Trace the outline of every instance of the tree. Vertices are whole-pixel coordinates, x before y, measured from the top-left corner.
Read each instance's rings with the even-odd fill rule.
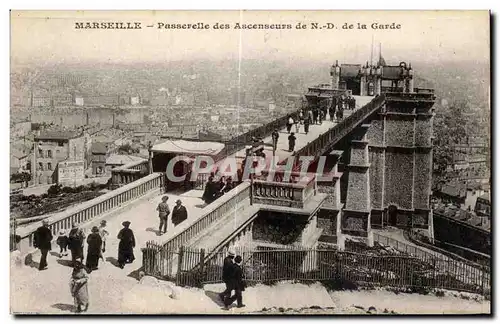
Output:
[[[477,116],[471,113],[471,110],[467,102],[459,101],[448,107],[441,107],[437,110],[434,122],[434,134],[435,138],[433,158],[434,168],[434,181],[435,185],[446,182],[447,176],[447,171],[448,167],[453,165],[454,146],[460,144],[467,144],[470,136],[477,133],[479,129],[479,124]]]

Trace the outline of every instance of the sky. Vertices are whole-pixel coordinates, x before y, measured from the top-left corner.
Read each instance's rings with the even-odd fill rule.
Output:
[[[397,64],[401,61],[419,61],[430,62],[471,60],[489,63],[490,44],[489,15],[488,11],[169,11],[11,11],[11,62],[15,65],[41,65],[55,63],[77,63],[110,62],[114,63],[165,62],[187,59],[213,59],[217,60],[244,59],[282,60],[291,62],[324,60],[351,63],[360,63],[368,61],[371,55],[372,41],[374,45],[374,58],[378,57],[379,42],[382,44],[382,53],[386,61]],[[129,30],[75,29],[75,22],[141,22],[143,29]],[[292,30],[239,30],[232,28],[237,23],[292,24]],[[210,30],[172,30],[155,28],[160,23],[199,23],[210,24]],[[372,23],[385,24],[398,23],[402,28],[394,30],[371,29]],[[334,24],[334,29],[310,29],[313,22],[323,26],[329,23]],[[224,30],[212,28],[215,23],[230,25],[230,29]],[[295,29],[298,23],[306,24],[307,29]],[[352,24],[354,29],[342,29],[343,24]],[[367,25],[367,29],[357,29],[358,23]],[[155,25],[151,29],[145,25]]]

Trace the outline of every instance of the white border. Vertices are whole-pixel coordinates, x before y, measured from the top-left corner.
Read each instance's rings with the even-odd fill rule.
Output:
[[[291,1],[266,1],[258,0],[241,2],[212,0],[208,1],[179,1],[175,3],[168,1],[150,1],[144,0],[125,3],[121,2],[98,0],[90,0],[79,2],[57,1],[23,1],[7,0],[1,2],[1,33],[3,46],[1,51],[2,59],[1,69],[2,94],[1,98],[3,102],[0,119],[3,124],[0,128],[2,141],[0,143],[3,152],[9,152],[9,100],[9,47],[5,45],[9,44],[9,9],[85,9],[89,10],[118,9],[126,10],[139,9],[270,9],[276,10],[281,9],[366,9],[390,10],[399,9],[426,9],[430,10],[443,9],[492,9],[493,13],[499,13],[498,1],[487,1],[481,0],[467,1],[430,1],[426,0],[412,1],[385,1],[376,5],[373,1],[317,1],[313,0]],[[3,261],[0,270],[5,283],[9,281],[7,238],[9,229],[7,225],[7,215],[4,215],[3,226],[0,227],[4,232],[1,236],[4,246],[0,249]],[[8,214],[8,174],[9,154],[5,153],[2,157],[1,183],[5,183],[0,194],[3,210]],[[2,324],[15,320],[9,313],[9,290],[4,288],[1,295],[2,317]],[[160,320],[173,321],[194,321],[199,319],[164,318]],[[337,321],[362,321],[357,317],[353,319],[327,319]],[[254,318],[260,322],[265,321],[276,321],[281,319],[277,318],[273,319]],[[138,319],[114,318],[125,322],[144,320]],[[102,321],[96,318],[83,319],[84,322],[97,321]],[[427,321],[439,321],[439,318],[421,318]],[[496,114],[494,122],[499,124],[499,114]],[[491,91],[500,94],[497,83],[495,89]],[[495,42],[498,43],[498,34],[494,34]],[[498,126],[494,130],[494,134],[498,135]],[[232,317],[228,319],[233,321],[238,319]],[[496,195],[494,201],[500,201]],[[72,320],[67,317],[61,320]],[[40,322],[43,319],[32,319]],[[296,320],[304,321],[304,317]],[[108,321],[112,318],[102,318]],[[294,320],[289,317],[284,320]],[[219,319],[215,317],[212,321]],[[388,320],[381,318],[377,320]],[[496,177],[493,182],[496,184]]]

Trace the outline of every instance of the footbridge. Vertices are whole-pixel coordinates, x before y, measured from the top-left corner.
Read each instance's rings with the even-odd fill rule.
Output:
[[[186,191],[167,191],[164,173],[152,173],[92,200],[53,215],[49,219],[49,226],[55,239],[60,229],[69,229],[72,223],[79,223],[87,231],[103,219],[107,220],[110,233],[107,243],[106,261],[115,265],[118,243],[117,235],[123,221],[129,221],[136,237],[136,258],[140,258],[139,248],[143,250],[144,267],[147,272],[154,268],[164,276],[192,270],[196,265],[176,257],[180,249],[204,249],[206,253],[202,265],[230,247],[268,245],[282,246],[278,243],[260,242],[254,235],[254,226],[259,215],[285,214],[300,220],[302,225],[300,234],[284,245],[291,246],[316,247],[321,236],[330,237],[341,247],[344,238],[350,235],[362,237],[370,244],[371,227],[388,225],[432,229],[432,212],[428,204],[430,192],[432,113],[431,108],[435,98],[433,92],[417,90],[411,93],[386,93],[374,97],[357,95],[355,109],[345,110],[343,119],[327,118],[320,124],[312,124],[307,135],[303,128],[296,133],[296,145],[293,153],[288,150],[288,136],[282,119],[279,123],[275,121],[242,137],[259,136],[267,143],[272,143],[271,133],[277,126],[280,134],[275,153],[282,162],[294,156],[293,181],[288,183],[259,179],[244,181],[208,206],[200,199],[204,191],[197,189]],[[156,207],[165,193],[170,197],[169,202],[180,199],[188,212],[188,219],[176,226],[169,221],[167,233],[162,235],[157,230],[159,223]],[[40,224],[34,224],[28,227],[19,228],[17,233],[21,238],[18,247],[27,264],[36,267],[37,253],[33,246],[33,233]],[[64,260],[59,260],[55,254],[49,257],[49,269],[35,276],[57,278],[69,271]],[[94,276],[105,278],[126,273],[124,280],[129,280],[140,265],[134,266],[133,272],[106,265],[98,270]],[[236,143],[217,158],[219,162],[229,158],[245,156],[244,144]],[[317,162],[320,156],[326,156],[326,166],[333,178],[325,180],[316,174]],[[148,253],[158,247],[172,253],[155,259],[148,258]],[[313,156],[312,165],[303,172],[299,156]],[[142,170],[142,165],[134,165],[133,169]]]

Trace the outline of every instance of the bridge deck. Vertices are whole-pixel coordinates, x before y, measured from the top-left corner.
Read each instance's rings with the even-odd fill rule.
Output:
[[[339,123],[335,119],[331,122],[328,114],[321,125],[317,124],[312,124],[310,125],[308,134],[305,134],[303,125],[300,125],[299,133],[295,133],[295,126],[292,127],[292,132],[294,132],[297,139],[296,140],[295,151],[297,151],[307,145],[307,144],[326,132]],[[283,160],[291,156],[293,152],[288,151],[288,134],[285,127],[279,130],[280,137],[279,135],[276,153],[280,160]],[[356,106],[355,110],[344,110],[344,118],[346,118],[356,110],[362,107],[371,101],[375,97],[369,96],[354,96],[356,100]],[[244,159],[245,155],[245,148],[227,157]],[[269,136],[263,139],[263,142],[271,144],[272,142],[272,137]],[[266,154],[272,155],[272,147],[265,146]],[[217,164],[220,165],[222,161]]]

